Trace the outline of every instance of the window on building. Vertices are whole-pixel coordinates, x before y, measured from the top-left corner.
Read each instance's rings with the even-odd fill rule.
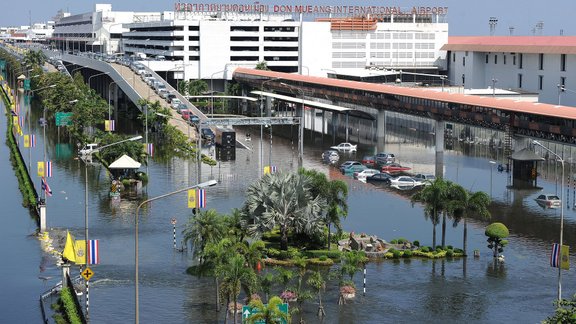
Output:
[[[565,86],[566,82],[566,77],[560,77],[560,84],[563,88]]]
[[[560,70],[562,71],[566,71],[566,54],[561,54],[560,61],[561,67],[560,65]]]
[[[522,69],[523,67],[523,55],[521,52],[519,55],[519,69]]]
[[[539,90],[543,90],[543,75],[539,75],[538,78],[538,88]]]
[[[487,53],[485,56],[485,63],[488,64],[489,62],[489,56]]]
[[[513,55],[513,65],[516,65],[516,55]]]
[[[462,57],[462,65],[465,66],[466,64],[466,59],[465,61],[466,57]]]
[[[498,60],[497,57],[499,56],[495,55],[494,58],[494,64],[496,65]]]
[[[540,53],[539,56],[538,66],[539,70],[543,70],[544,58],[544,54],[542,53]]]
[[[518,74],[518,88],[522,88],[522,74]]]
[[[503,55],[503,63],[505,66],[507,62],[506,55]]]
[[[452,53],[452,59],[454,63],[456,60],[456,54],[454,53]]]

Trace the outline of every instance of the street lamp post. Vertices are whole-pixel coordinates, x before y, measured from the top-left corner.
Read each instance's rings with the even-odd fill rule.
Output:
[[[108,119],[110,122],[111,118],[111,86],[114,84],[116,84],[116,81],[113,81],[109,83],[108,92]],[[117,106],[118,103],[115,102],[115,106]],[[109,131],[111,131],[110,129]],[[115,92],[116,94],[116,91]]]
[[[562,249],[563,241],[564,214],[564,159],[554,152],[537,141],[535,139],[532,143],[539,146],[553,155],[554,155],[561,164],[562,169],[561,182],[561,209],[560,213],[561,215],[559,240],[560,250]],[[562,287],[561,283],[562,279],[562,269],[560,264],[558,264],[558,280],[557,289],[558,301],[561,301],[562,297]]]
[[[566,91],[565,85],[561,84],[559,84],[557,85],[558,89],[558,105],[561,105],[561,94],[565,91]]]
[[[89,266],[89,260],[87,254],[89,245],[88,206],[88,164],[92,159],[92,154],[100,151],[108,147],[129,141],[133,141],[140,140],[143,136],[138,136],[123,140],[106,145],[99,148],[91,148],[84,150],[80,150],[80,159],[84,161],[85,167],[85,200],[84,204],[85,210],[85,265],[87,269]],[[86,280],[86,306],[86,320],[89,321],[89,282],[90,281]]]
[[[496,91],[496,84],[498,81],[497,79],[493,78],[492,77],[492,81],[491,79],[492,83],[493,97],[495,97]]]
[[[259,146],[260,152],[259,157],[260,167],[259,165],[260,170],[259,172],[261,177],[263,174],[263,162],[264,164],[263,155],[263,126],[261,123],[260,128],[260,141]],[[262,82],[260,92],[260,114],[259,118],[263,116],[264,104],[264,99],[262,95],[266,83],[278,80],[280,78],[272,78],[274,79],[269,79]]]
[[[92,78],[95,77],[103,75],[107,75],[111,73],[109,72],[102,72],[104,73],[99,73],[91,76],[88,78],[88,82],[87,82],[89,87],[91,87],[91,84],[90,83]]]
[[[209,180],[209,181],[191,186],[181,189],[172,192],[148,199],[142,202],[137,206],[135,214],[135,277],[135,323],[139,324],[139,251],[138,247],[139,239],[138,235],[139,231],[139,212],[141,207],[150,202],[186,191],[191,189],[202,188],[213,186],[219,183],[215,180]]]
[[[492,197],[493,178],[493,167],[496,163],[497,162],[491,160],[489,161],[490,165],[490,197]]]

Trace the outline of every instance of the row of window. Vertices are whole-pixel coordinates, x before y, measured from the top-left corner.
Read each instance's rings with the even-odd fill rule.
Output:
[[[538,90],[543,90],[544,84],[544,77],[543,75],[539,75],[538,78]],[[566,77],[560,77],[560,79],[558,85],[559,89],[561,86],[563,89],[566,83]],[[522,85],[522,74],[518,74],[518,85],[521,89]]]
[[[560,54],[560,71],[565,72],[567,64],[567,54]],[[545,57],[543,53],[538,53],[538,70],[544,70],[544,61]],[[518,57],[518,68],[521,69],[523,68],[523,54],[519,52]],[[517,54],[511,54],[512,58],[512,66],[517,64]],[[462,66],[466,66],[466,56],[468,56],[467,50],[462,58]],[[507,64],[507,55],[502,53],[502,64],[505,65]],[[493,58],[493,62],[496,66],[498,63],[498,54],[494,54]],[[488,64],[490,63],[490,54],[485,54],[485,63]],[[452,61],[455,62],[456,60],[456,53],[452,53]]]

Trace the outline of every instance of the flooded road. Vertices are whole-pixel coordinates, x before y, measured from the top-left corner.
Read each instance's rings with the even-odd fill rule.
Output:
[[[553,312],[552,302],[556,295],[557,270],[549,267],[549,252],[559,233],[560,209],[541,209],[534,200],[539,191],[515,191],[507,189],[508,173],[499,173],[489,161],[495,159],[482,147],[471,147],[458,151],[446,151],[444,158],[445,177],[473,191],[493,192],[492,220],[469,219],[468,250],[480,250],[480,258],[433,260],[412,259],[372,262],[367,265],[367,294],[343,306],[337,306],[337,282],[329,283],[326,293],[326,323],[505,322],[539,322]],[[141,210],[140,233],[140,317],[143,323],[214,323],[223,320],[224,314],[215,312],[213,280],[192,277],[184,273],[194,261],[191,254],[173,251],[171,218],[177,218],[178,243],[183,226],[191,214],[184,195],[177,195],[153,203]],[[88,166],[90,238],[100,240],[101,264],[95,266],[90,293],[90,318],[92,323],[134,322],[134,213],[139,200],[124,199],[119,203],[112,203],[108,196],[109,182],[104,169],[98,166]],[[16,179],[9,165],[7,147],[0,148],[5,167],[0,170],[0,178],[5,187],[2,199],[5,207],[0,232],[4,246],[19,246],[18,250],[4,248],[2,274],[3,300],[1,312],[9,322],[35,321],[39,318],[38,297],[45,290],[59,281],[59,271],[51,257],[42,252],[36,239],[28,236],[35,231],[35,225],[21,205]],[[321,163],[320,154],[332,143],[306,134],[304,167],[318,169],[334,178],[345,179],[349,185],[349,216],[343,223],[345,230],[376,235],[388,241],[401,237],[432,245],[432,224],[425,218],[421,205],[412,205],[407,195],[390,188],[363,183],[342,176],[337,170]],[[48,198],[48,226],[60,230],[70,230],[78,239],[84,236],[84,164],[75,158],[76,144],[65,142],[53,126],[47,128],[47,154],[54,164],[54,177],[49,180],[54,194]],[[207,207],[226,213],[243,205],[246,187],[260,174],[259,131],[239,129],[239,134],[250,131],[252,139],[250,149],[236,149],[236,160],[221,162],[215,167],[202,166],[203,182],[213,177],[221,182],[207,191]],[[163,162],[151,159],[149,167],[150,183],[145,190],[150,198],[197,182],[195,165],[179,159]],[[411,167],[414,172],[433,173],[435,152],[430,139],[412,138],[391,133],[385,150],[396,154],[400,163]],[[269,152],[269,137],[265,134],[263,158],[265,165],[269,160],[281,170],[294,170],[297,166],[296,144],[274,134],[271,158]],[[499,220],[510,229],[509,245],[504,250],[505,264],[495,265],[490,250],[486,247],[485,226]],[[572,208],[565,208],[565,244],[575,246],[576,214]],[[556,193],[558,188],[555,175],[559,170],[552,161],[546,163],[546,179],[539,180],[544,192]],[[454,227],[449,223],[446,236],[448,245],[462,247],[462,223]],[[31,122],[32,133],[37,134],[37,147],[32,152],[32,161],[41,160],[43,144],[42,129],[37,122]],[[573,271],[566,271],[563,277],[564,298],[575,293]],[[309,323],[317,322],[315,303],[309,302],[303,315]],[[376,149],[362,144],[358,153],[340,158],[358,160]],[[362,285],[362,273],[354,277],[358,288]],[[39,119],[40,109],[32,114],[32,121]],[[5,125],[5,116],[1,116],[0,125]],[[437,231],[439,240],[441,230],[439,225]],[[27,161],[27,150],[22,154]]]

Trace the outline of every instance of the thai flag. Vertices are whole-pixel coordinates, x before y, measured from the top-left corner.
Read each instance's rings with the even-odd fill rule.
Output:
[[[99,258],[99,240],[89,240],[88,251],[88,263],[91,264],[98,264],[100,263]]]
[[[46,177],[52,177],[52,162],[50,161],[45,162],[46,164]]]
[[[551,267],[556,267],[556,268],[560,266],[560,245],[554,242],[550,259],[550,263]]]
[[[147,152],[151,158],[154,154],[154,150],[153,143],[147,143]]]
[[[199,189],[198,191],[197,200],[198,208],[205,208],[206,206],[206,196],[205,189]]]
[[[32,148],[36,146],[36,138],[34,134],[31,134],[30,137],[30,147]]]
[[[270,166],[270,172],[273,174],[277,172],[277,167],[275,166]]]
[[[49,186],[44,177],[42,177],[41,180],[41,189],[44,190],[47,196],[52,196],[52,192]]]

